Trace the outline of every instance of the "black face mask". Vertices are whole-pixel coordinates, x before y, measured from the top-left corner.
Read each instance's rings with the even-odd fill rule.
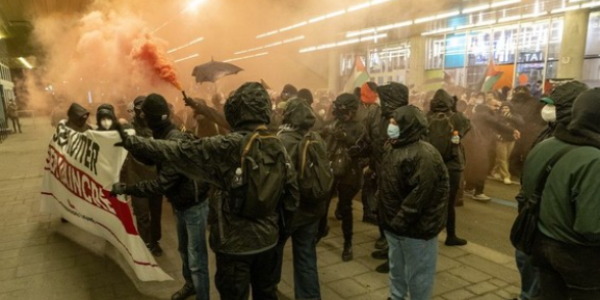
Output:
[[[147,127],[146,121],[141,116],[141,110],[135,109],[134,112],[135,112],[134,121],[137,124],[142,127]]]

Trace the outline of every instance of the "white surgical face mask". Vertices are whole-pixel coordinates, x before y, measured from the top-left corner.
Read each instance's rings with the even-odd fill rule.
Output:
[[[550,123],[556,121],[556,107],[553,105],[545,105],[541,112],[541,115],[544,120],[545,121]]]
[[[400,129],[398,125],[392,124],[391,123],[388,125],[387,132],[388,135],[391,139],[395,139],[399,138],[400,134]]]
[[[113,121],[109,119],[102,119],[101,122],[101,127],[106,130],[110,129],[113,123]]]

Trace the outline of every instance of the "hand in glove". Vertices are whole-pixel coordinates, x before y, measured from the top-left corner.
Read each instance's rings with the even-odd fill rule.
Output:
[[[184,99],[185,105],[194,109],[201,105],[200,104],[198,101],[197,101],[189,97],[184,97]]]
[[[121,142],[115,143],[114,146],[120,147],[124,147],[124,144],[129,135],[125,130],[123,126],[120,122],[116,122],[115,124],[115,128],[119,134],[121,138]]]
[[[127,185],[124,183],[115,183],[112,187],[112,189],[110,193],[113,196],[124,194],[126,194]]]

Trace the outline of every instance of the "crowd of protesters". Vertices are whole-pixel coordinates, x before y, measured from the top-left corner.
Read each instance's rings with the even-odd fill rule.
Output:
[[[277,299],[277,286],[281,278],[283,248],[288,240],[292,239],[295,299],[321,299],[317,267],[316,244],[329,234],[329,208],[342,225],[343,246],[341,261],[353,260],[353,202],[362,189],[363,221],[379,227],[380,235],[374,243],[373,258],[385,260],[376,270],[390,275],[391,299],[431,300],[437,259],[437,235],[446,228],[445,246],[464,246],[468,242],[457,235],[455,206],[463,205],[463,194],[479,201],[492,200],[484,193],[486,180],[495,179],[508,185],[523,178],[523,189],[517,199],[526,199],[537,172],[544,167],[543,162],[533,163],[528,154],[541,156],[566,143],[587,146],[581,154],[589,158],[589,168],[596,168],[600,128],[593,118],[598,115],[598,89],[589,92],[583,83],[570,82],[558,87],[549,95],[536,95],[540,92],[529,87],[504,88],[486,93],[468,91],[454,96],[444,89],[420,95],[401,83],[393,82],[379,86],[369,81],[351,93],[335,95],[326,92],[316,93],[287,84],[280,93],[266,90],[260,83],[246,83],[227,97],[217,93],[209,100],[185,98],[186,107],[176,112],[163,96],[156,94],[138,97],[122,110],[106,103],[97,107],[95,127],[89,125],[90,111],[75,102],[67,110],[61,102],[52,113],[52,123],[63,122],[72,129],[81,132],[92,129],[119,131],[129,155],[122,170],[121,182],[114,185],[112,193],[130,195],[140,235],[153,255],[160,256],[162,195],[174,208],[185,285],[171,299],[186,299],[194,295],[199,299],[209,299],[209,281],[207,239],[217,258],[215,283],[222,299],[249,299],[250,289],[254,299]],[[590,200],[598,186],[591,183],[584,163],[572,162],[559,177],[551,178],[560,189],[553,192],[552,200],[560,202],[550,208],[542,206],[540,245],[532,256],[517,252],[516,259],[523,278],[521,300],[537,299],[540,293],[548,299],[595,299],[599,292],[598,275],[591,279],[568,269],[576,261],[590,260],[589,275],[600,271],[593,251],[598,251],[600,226],[589,219],[599,206]],[[255,138],[263,143],[260,167],[276,168],[278,156],[284,164],[278,178],[267,177],[268,195],[260,193],[256,197],[277,197],[275,210],[249,216],[243,213],[252,190],[239,193],[240,185],[251,186],[243,168]],[[592,210],[577,206],[577,216],[570,215],[556,206],[573,206],[559,201],[575,192]],[[312,186],[306,187],[306,166],[326,164],[327,168],[313,170]],[[574,109],[571,123],[571,105],[581,102],[579,111]],[[128,135],[124,128],[135,128],[135,136]],[[276,136],[282,146],[267,142]],[[314,188],[326,185],[318,196]],[[208,227],[210,232],[209,240],[204,235]],[[574,101],[583,92],[583,100]]]

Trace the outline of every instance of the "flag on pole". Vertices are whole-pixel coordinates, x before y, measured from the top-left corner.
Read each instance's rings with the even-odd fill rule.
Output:
[[[355,68],[352,74],[344,86],[344,92],[352,93],[356,87],[361,87],[365,83],[369,81],[370,77],[366,70],[366,68],[360,56],[357,56],[355,62]]]
[[[481,89],[482,92],[486,92],[491,91],[496,83],[500,78],[503,74],[503,72],[496,70],[495,63],[494,65],[493,59],[491,59],[486,71],[486,73]]]

